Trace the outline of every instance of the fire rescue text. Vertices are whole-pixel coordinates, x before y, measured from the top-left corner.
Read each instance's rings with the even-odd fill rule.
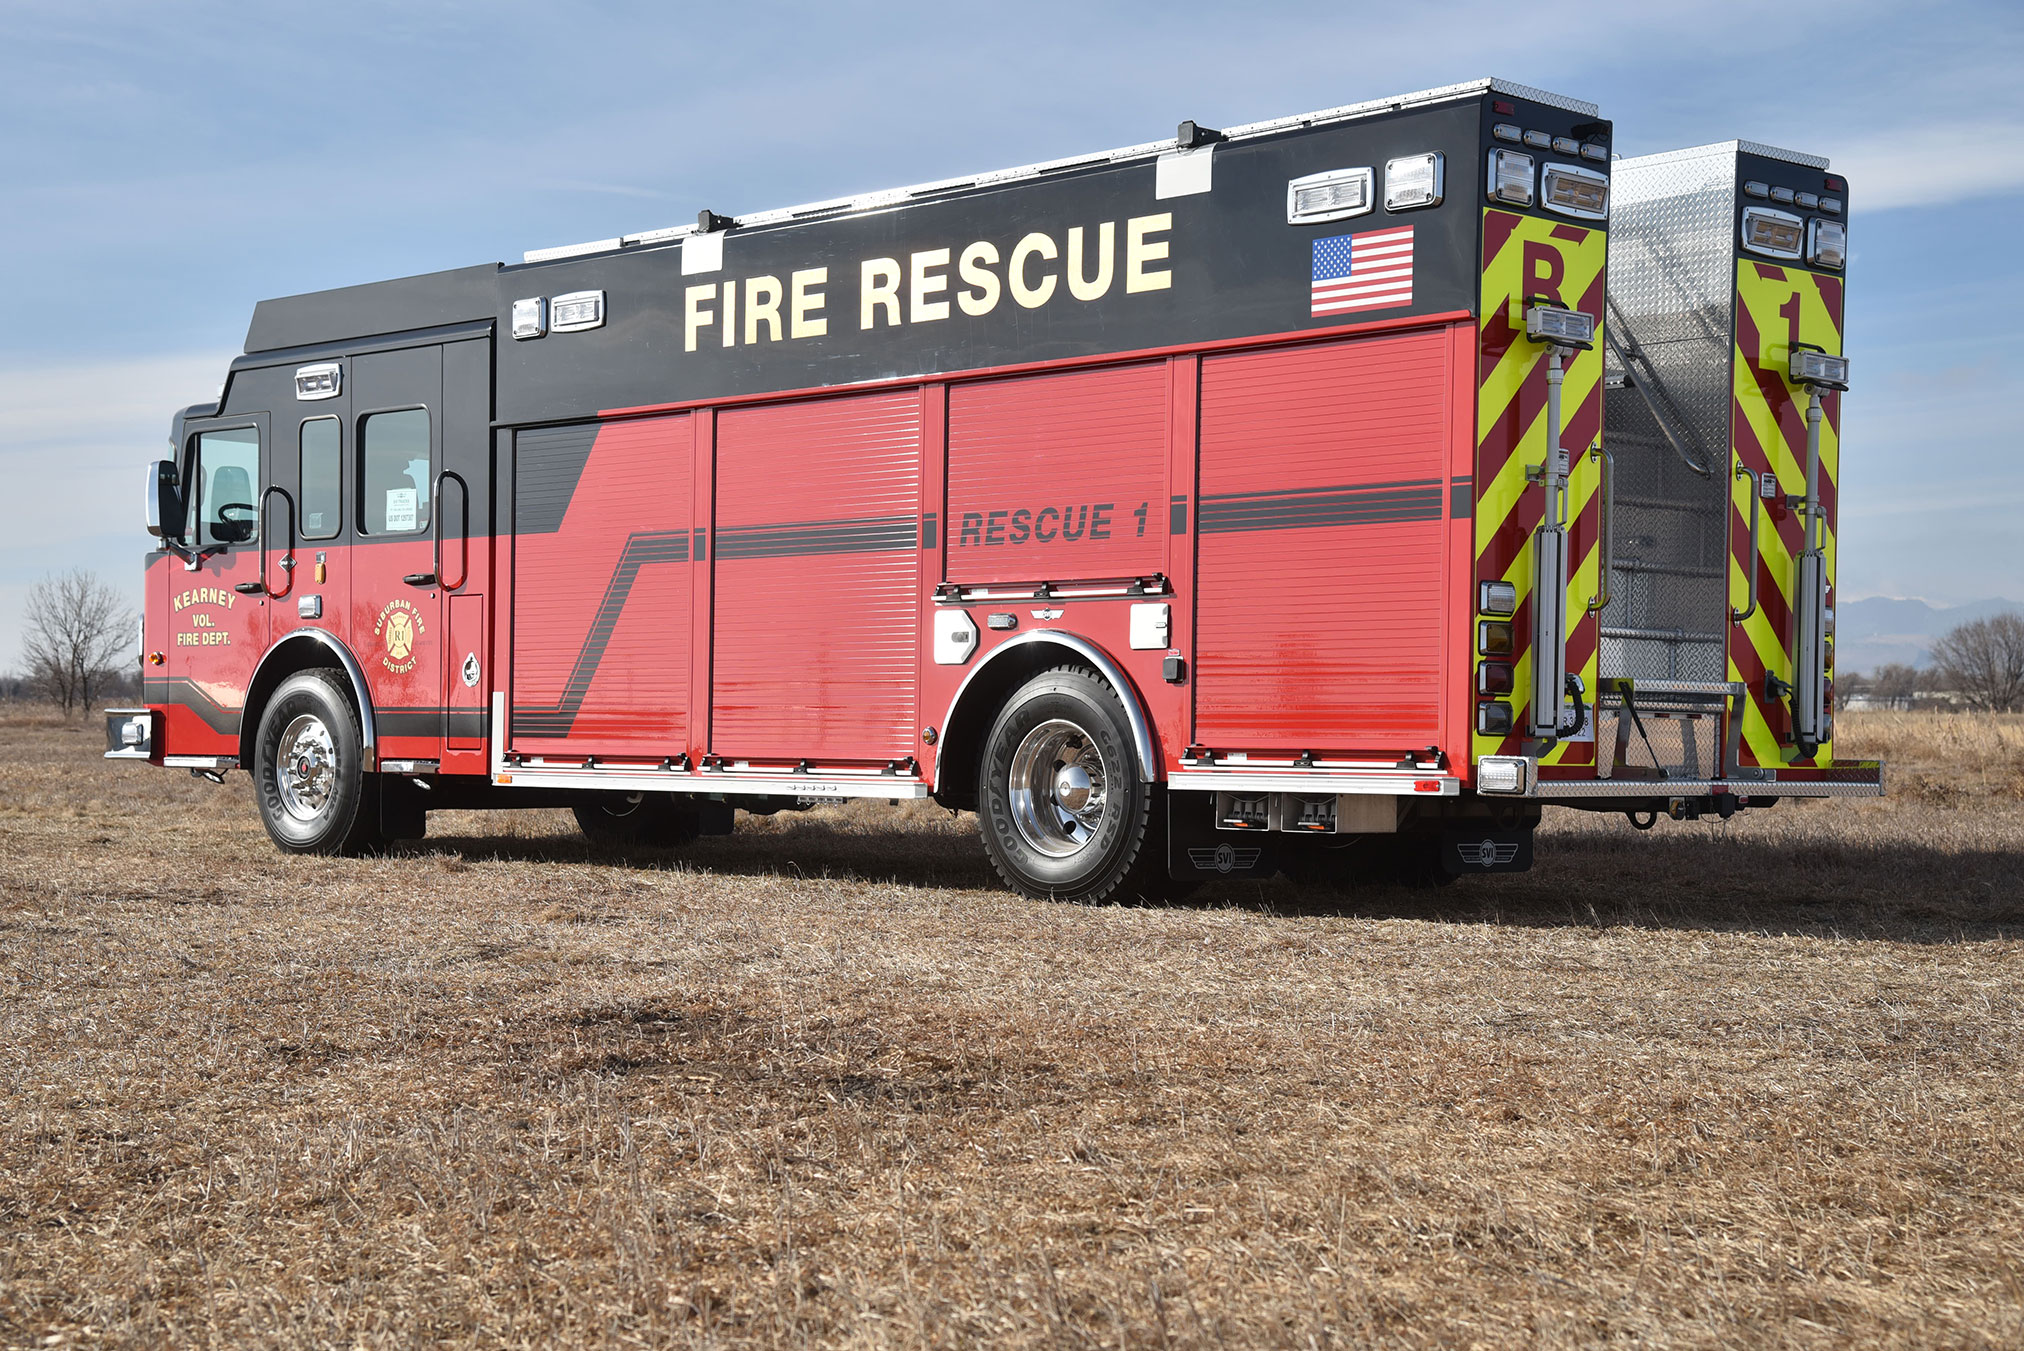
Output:
[[[1023,309],[1041,308],[1063,292],[1082,303],[1102,299],[1119,280],[1119,223],[1107,220],[1094,227],[1069,227],[1061,244],[1049,232],[1028,232],[1005,253],[989,240],[973,241],[957,253],[946,247],[912,252],[905,260],[889,257],[866,259],[860,264],[857,315],[860,330],[949,319],[953,305],[972,318],[990,314],[1006,296]],[[712,327],[725,348],[756,343],[825,336],[829,331],[827,266],[792,271],[785,285],[776,274],[687,286],[684,298],[684,350],[695,352]],[[1126,219],[1122,233],[1122,286],[1127,295],[1171,288],[1172,272],[1159,264],[1168,257],[1171,212]]]

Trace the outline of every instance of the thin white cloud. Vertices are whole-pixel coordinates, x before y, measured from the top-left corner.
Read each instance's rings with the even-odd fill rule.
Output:
[[[1875,134],[1831,154],[1832,169],[1847,176],[1854,213],[1915,206],[1939,206],[2024,192],[2024,123],[1988,122],[1913,126]]]
[[[79,566],[91,569],[137,602],[140,588],[140,557],[149,543],[142,527],[143,465],[167,455],[169,422],[176,409],[212,397],[230,361],[230,353],[156,355],[124,360],[0,368],[0,479],[18,488],[10,503],[6,548],[0,551],[0,671],[18,662],[21,622],[27,591],[40,576]]]

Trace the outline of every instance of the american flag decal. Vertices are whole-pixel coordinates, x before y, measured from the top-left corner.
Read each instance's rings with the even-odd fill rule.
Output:
[[[1313,242],[1312,315],[1316,316],[1345,311],[1410,304],[1412,300],[1413,261],[1413,226],[1318,239]]]

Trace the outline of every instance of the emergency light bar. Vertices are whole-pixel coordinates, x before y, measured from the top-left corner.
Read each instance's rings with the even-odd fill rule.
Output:
[[[1848,358],[1806,348],[1800,348],[1793,351],[1790,358],[1789,375],[1793,383],[1813,388],[1846,391],[1849,387],[1849,363]]]
[[[1543,206],[1557,213],[1583,219],[1602,220],[1607,218],[1609,183],[1607,176],[1599,172],[1573,165],[1548,164],[1542,172],[1542,190]]]
[[[1749,207],[1744,212],[1741,227],[1741,240],[1743,247],[1752,252],[1767,256],[1793,260],[1800,260],[1805,223],[1795,215],[1769,208]]]
[[[1290,180],[1287,197],[1287,219],[1289,224],[1322,223],[1368,213],[1374,208],[1373,168],[1361,167],[1328,171]]]
[[[1585,313],[1546,304],[1534,304],[1526,310],[1526,335],[1530,340],[1550,343],[1556,346],[1586,350],[1592,347],[1595,330],[1595,318]]]

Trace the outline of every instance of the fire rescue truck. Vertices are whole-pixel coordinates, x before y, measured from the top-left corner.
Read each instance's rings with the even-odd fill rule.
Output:
[[[209,775],[250,770],[265,825],[282,850],[348,853],[422,835],[429,809],[568,806],[593,838],[674,845],[756,813],[845,798],[922,799],[977,812],[986,850],[1008,884],[1036,897],[1150,897],[1212,877],[1410,878],[1526,868],[1544,805],[1688,818],[1805,797],[1880,793],[1879,767],[1833,758],[1830,645],[1846,191],[1821,160],[1744,143],[1621,161],[1593,104],[1488,79],[1222,130],[1183,121],[1174,138],[1014,169],[528,253],[525,259],[261,302],[218,398],[175,415],[171,457],[150,468],[142,707],[108,714],[108,754]]]

